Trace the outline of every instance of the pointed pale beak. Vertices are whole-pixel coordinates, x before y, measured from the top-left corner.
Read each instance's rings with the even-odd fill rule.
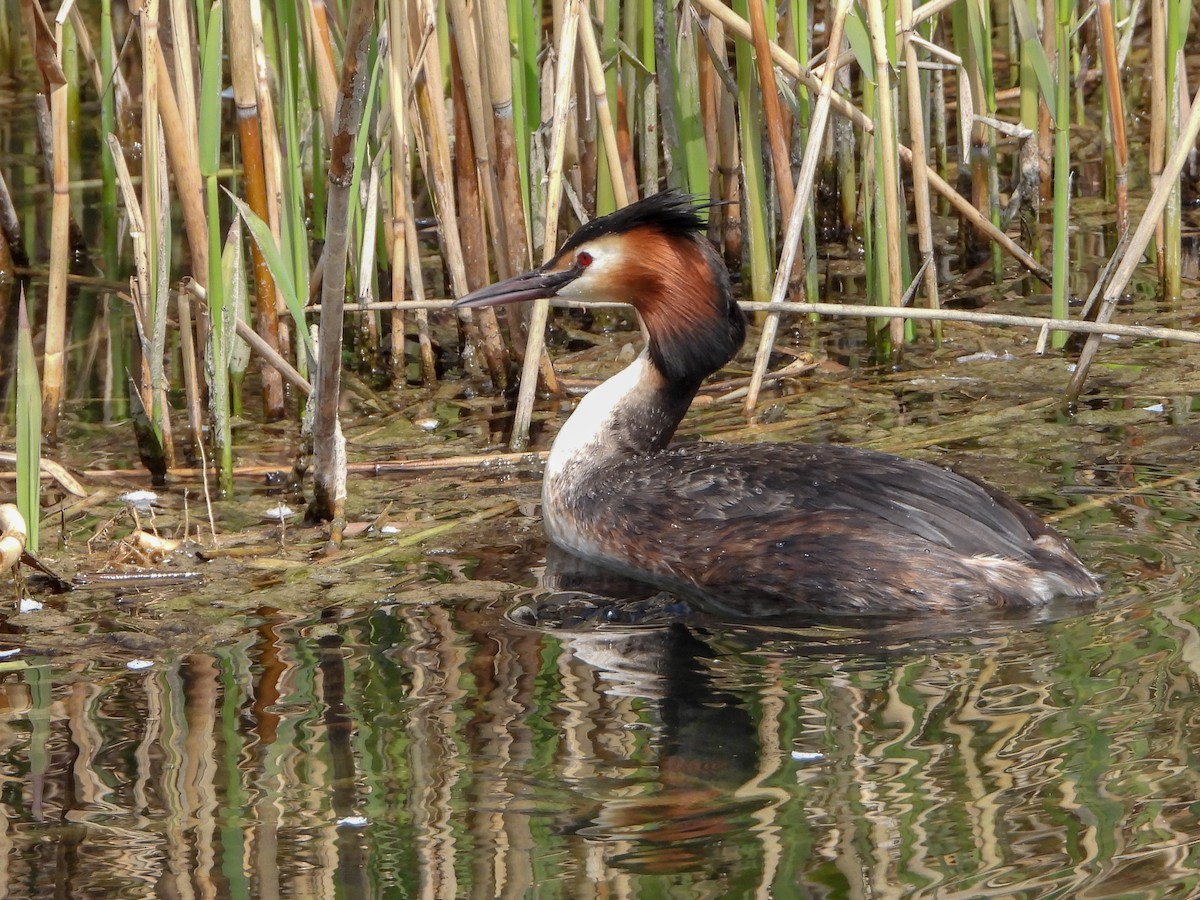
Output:
[[[562,271],[544,271],[541,267],[480,289],[457,300],[453,305],[454,309],[474,308],[553,297],[564,286],[578,277],[582,271],[578,266]]]

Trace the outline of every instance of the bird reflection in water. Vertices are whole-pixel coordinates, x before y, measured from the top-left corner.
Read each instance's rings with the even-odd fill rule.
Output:
[[[623,844],[607,862],[621,868],[659,873],[689,871],[718,864],[724,837],[752,826],[755,812],[772,801],[771,792],[750,789],[760,774],[760,741],[747,705],[736,693],[717,687],[708,666],[716,655],[687,603],[643,583],[624,578],[550,546],[542,585],[551,589],[511,613],[515,622],[551,629],[566,653],[595,672],[595,684],[615,706],[642,700],[639,730],[649,733],[649,740],[638,739],[633,749],[638,758],[618,762],[609,778],[588,777],[576,786],[592,802],[564,824],[566,829],[586,840]]]

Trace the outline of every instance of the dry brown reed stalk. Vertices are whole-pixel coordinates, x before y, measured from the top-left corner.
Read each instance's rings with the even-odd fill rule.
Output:
[[[199,120],[196,100],[197,92],[195,77],[199,65],[197,40],[192,31],[188,0],[168,0],[173,61],[171,68],[174,78],[177,107],[192,142],[198,147],[198,136]]]
[[[233,89],[242,156],[242,173],[246,199],[253,212],[264,222],[270,221],[262,140],[263,125],[258,113],[257,80],[254,61],[253,21],[250,9],[250,0],[233,0],[229,3],[230,23],[230,74]],[[279,324],[275,285],[267,263],[257,242],[251,242],[253,264],[258,331],[270,346],[279,349]],[[264,414],[268,420],[282,419],[286,412],[282,382],[276,370],[264,367],[261,371],[261,379]]]
[[[488,283],[489,246],[496,257],[503,253],[502,231],[498,228],[491,229],[492,240],[489,244],[487,222],[496,220],[495,175],[490,159],[487,123],[484,113],[485,92],[479,46],[473,20],[463,0],[457,0],[448,5],[453,31],[451,43],[452,97],[455,119],[455,146],[454,161],[458,174],[459,205],[466,284],[469,290],[474,290]],[[482,347],[490,376],[500,385],[506,384],[508,360],[495,308],[475,310],[482,335]]]
[[[283,157],[280,141],[280,130],[275,117],[273,96],[271,88],[273,77],[267,63],[260,3],[251,2],[251,30],[254,54],[256,93],[259,117],[262,124],[262,143],[264,170],[264,181],[267,198],[267,221],[276,245],[283,246],[283,213],[282,209]],[[291,333],[286,323],[290,318],[282,291],[276,283],[274,301],[276,310],[278,349],[283,356],[291,355]],[[302,347],[303,338],[297,336]]]
[[[804,214],[810,203],[818,161],[825,143],[825,132],[828,121],[834,82],[837,72],[845,20],[850,8],[850,0],[838,0],[829,29],[828,59],[830,63],[820,83],[807,143],[795,191],[795,204],[791,209],[781,254],[780,265],[772,291],[772,302],[777,303],[783,300],[798,251]],[[756,407],[777,332],[780,314],[776,311],[768,314],[763,327],[745,403],[746,414],[751,416]]]
[[[114,160],[118,182],[127,217],[130,240],[133,246],[133,257],[136,275],[129,280],[135,293],[148,294],[149,273],[144,248],[146,233],[137,193],[132,181],[122,147],[116,135],[111,133],[105,138]]]
[[[51,158],[52,204],[49,273],[42,380],[42,431],[50,445],[57,443],[58,423],[62,405],[66,358],[65,353],[67,282],[66,275],[70,266],[70,227],[68,85],[57,63],[52,66],[48,60],[42,66],[44,83],[49,95],[52,126],[52,144],[44,146]],[[53,46],[61,49],[61,24]]]
[[[190,127],[177,102],[180,95],[173,88],[164,55],[158,54],[159,109],[168,161],[174,178],[191,260],[191,275],[204,285],[208,280],[208,226],[203,200],[203,185],[198,162],[198,145],[194,128]]]
[[[631,202],[637,199],[639,195],[637,176],[635,165],[635,155],[631,130],[631,113],[626,101],[625,87],[619,82],[616,91],[617,115],[616,120],[617,138],[623,175],[627,193]]]
[[[840,116],[834,119],[831,130],[831,152],[834,157],[834,172],[838,189],[840,227],[846,233],[851,233],[855,228],[858,203],[859,186],[856,171],[855,131],[852,121]],[[851,90],[850,69],[842,68],[835,75],[835,92],[848,95]],[[864,150],[864,159],[868,150]]]
[[[1053,124],[1046,98],[1041,95],[1039,103],[1037,144],[1041,177],[1040,182],[1040,201],[1051,200],[1053,193],[1053,184],[1052,180],[1054,145],[1052,137]],[[1042,44],[1046,58],[1051,61],[1055,60],[1055,23],[1057,15],[1056,0],[1041,0]]]
[[[456,29],[454,39],[450,42],[451,98],[454,121],[455,144],[453,158],[461,238],[467,287],[472,290],[482,287],[488,280],[488,254],[483,205],[483,190],[476,163],[476,152],[466,97],[468,92],[463,71],[463,37]],[[468,46],[467,56],[473,52]]]
[[[402,184],[405,207],[405,219],[404,223],[406,231],[405,245],[407,252],[408,275],[414,300],[424,300],[424,288],[411,187],[411,180],[406,176]],[[420,367],[423,383],[431,387],[436,381],[436,365],[427,310],[418,308],[416,316],[418,347],[421,363]]]
[[[657,66],[652,44],[655,36],[651,33],[644,37],[641,62],[647,72],[639,99],[641,113],[639,120],[641,126],[640,145],[641,196],[648,196],[657,192],[659,188],[660,172],[658,147],[661,143],[658,94],[660,86],[656,76]]]
[[[453,294],[464,295],[469,292],[458,220],[458,210],[453,188],[453,166],[449,140],[449,130],[443,98],[446,94],[442,77],[442,66],[438,41],[432,38],[425,42],[424,57],[414,57],[414,75],[419,70],[424,75],[414,81],[415,96],[423,128],[417,134],[422,166],[432,190],[438,215],[440,243]],[[481,349],[493,380],[500,384],[504,376],[504,352],[494,314],[478,319],[467,310],[461,316],[468,342]],[[423,33],[435,24],[436,12],[430,1],[414,3],[411,14],[424,17]],[[412,47],[418,29],[413,28],[409,34],[410,47],[415,53],[419,49]],[[480,328],[485,320],[488,327]],[[410,25],[418,24],[410,18]]]
[[[706,21],[699,26],[699,38],[703,43],[706,52],[699,55],[697,61],[698,92],[701,100],[700,114],[703,127],[706,156],[709,162],[708,196],[714,200],[720,197],[720,174],[718,160],[718,122],[719,94],[722,88],[718,81],[716,68],[720,63],[717,52],[711,41]],[[722,245],[721,232],[722,219],[714,209],[709,211],[707,235],[718,248]]]
[[[167,156],[175,180],[176,194],[179,200],[190,257],[190,274],[203,285],[208,281],[209,239],[207,214],[204,208],[204,187],[199,164],[199,149],[195,115],[194,84],[191,75],[191,62],[181,55],[181,43],[190,46],[185,12],[181,13],[178,0],[172,0],[172,23],[175,28],[176,71],[181,73],[179,91],[174,90],[164,54],[158,54],[159,107]],[[199,348],[204,348],[208,338],[208,317],[201,316],[193,320],[189,298],[182,290],[177,300],[186,404],[191,443],[203,459],[206,420],[202,411],[208,392],[206,379],[199,377]],[[181,99],[190,111],[187,118],[179,106]]]
[[[421,378],[429,386],[436,380],[435,363],[429,327],[428,311],[415,304],[424,304],[425,296],[411,190],[411,134],[408,79],[413,69],[408,62],[408,16],[401,0],[392,0],[389,4],[389,23],[392,91],[391,99],[394,122],[392,130],[393,157],[392,176],[393,218],[393,296],[403,297],[406,277],[414,300]],[[403,337],[397,338],[394,320],[393,347],[399,349],[397,365],[404,366]]]
[[[606,161],[610,170],[610,179],[614,193],[615,203],[618,208],[625,206],[630,202],[629,192],[626,187],[620,152],[608,99],[604,73],[596,38],[590,16],[585,14],[579,17],[579,42],[594,100],[598,129],[604,142]]]
[[[464,0],[455,0],[448,5],[457,45],[461,56],[464,45],[459,40],[466,41],[469,48],[461,60],[463,68],[463,82],[467,90],[463,99],[471,132],[475,168],[482,188],[484,217],[487,222],[496,223],[499,219],[496,170],[491,160],[490,122],[486,113],[490,87],[485,77],[484,51],[477,21],[470,13]],[[504,231],[494,226],[491,230],[493,255],[499,260],[505,256]],[[473,4],[478,13],[482,15],[479,4]]]
[[[931,308],[938,308],[939,302],[937,276],[932,229],[931,202],[927,173],[930,168],[925,139],[925,124],[917,49],[912,39],[915,34],[912,0],[899,0],[900,20],[906,66],[906,95],[910,140],[914,161],[911,171],[913,175],[913,201],[917,226],[918,244],[924,275],[925,292]]]
[[[573,82],[575,101],[570,110],[570,117],[574,133],[568,137],[568,149],[571,155],[565,165],[566,187],[569,199],[581,220],[586,210],[595,210],[597,204],[598,172],[597,125],[594,105],[587,87],[587,67],[580,51],[583,36],[577,34],[576,76]],[[582,25],[577,25],[578,30],[582,32]],[[590,17],[590,13],[580,18]]]
[[[203,460],[204,453],[205,418],[202,411],[201,391],[197,352],[195,344],[191,297],[188,291],[180,289],[176,296],[186,406],[189,430],[193,447]]]
[[[1118,60],[1114,20],[1111,0],[1097,0],[1101,53],[1105,91],[1108,108],[1113,157],[1114,199],[1116,207],[1118,237],[1124,236],[1128,229],[1128,193],[1127,180],[1128,152],[1125,127],[1123,93],[1120,76],[1121,68]]]
[[[724,241],[725,259],[732,264],[740,265],[743,245],[743,230],[740,199],[739,173],[741,164],[738,135],[735,91],[714,86],[717,93],[716,116],[717,155],[716,159],[717,189],[716,198],[724,204],[713,212],[723,220],[720,231]],[[725,25],[715,17],[709,17],[708,34],[714,47],[721,48],[725,46]],[[719,55],[714,60],[714,66],[724,66],[724,58]]]
[[[795,195],[791,169],[789,143],[784,131],[783,117],[771,58],[763,4],[758,2],[749,2],[748,6],[752,34],[751,41],[755,49],[755,59],[769,147],[782,216],[785,220],[790,217]],[[797,285],[801,279],[798,275],[794,280]]]
[[[316,407],[313,423],[313,496],[308,508],[308,519],[330,521],[330,542],[340,545],[346,492],[345,477],[345,447],[338,420],[340,388],[343,310],[347,259],[350,192],[354,171],[355,135],[361,126],[365,99],[369,42],[374,21],[375,6],[371,0],[354,0],[349,15],[335,130],[331,135],[331,158],[328,177],[325,266],[322,290]]]
[[[494,229],[503,237],[504,254],[496,256],[496,267],[501,278],[510,277],[528,268],[531,262],[528,230],[522,193],[514,116],[512,71],[509,52],[508,27],[504,5],[499,3],[484,3],[479,5],[482,21],[483,50],[487,66],[487,82],[492,108],[492,132],[495,145],[495,167],[498,215]],[[528,337],[527,324],[522,318],[526,311],[506,306],[505,315],[509,325],[510,340],[519,358],[524,359]],[[548,356],[543,354],[540,367],[542,378],[548,386],[556,386],[554,372]]]
[[[1200,134],[1200,89],[1192,100],[1189,116],[1170,157],[1161,173],[1137,228],[1129,240],[1127,248],[1117,245],[1123,256],[1105,289],[1095,322],[1101,326],[1108,322],[1129,281],[1140,262],[1144,251],[1162,221],[1162,214],[1172,193],[1176,188],[1185,163]],[[1099,336],[1093,335],[1084,345],[1067,391],[1067,401],[1072,404],[1078,398],[1099,346]]]
[[[337,102],[338,79],[325,3],[321,0],[313,0],[302,5],[307,13],[309,47],[308,58],[315,63],[318,108],[327,141],[331,139]]]
[[[499,3],[483,3],[478,6],[483,19],[482,30],[484,56],[487,66],[487,80],[491,101],[499,216],[497,230],[502,232],[506,253],[495,261],[502,278],[510,277],[528,268],[531,260],[521,189],[514,122],[513,90],[509,51],[508,27],[504,5]],[[523,354],[524,340],[516,333],[518,329],[512,329],[514,342]]]
[[[566,0],[557,49],[557,69],[554,82],[553,126],[549,160],[542,262],[548,262],[556,253],[559,215],[563,193],[563,163],[567,139],[569,106],[571,98],[579,17],[587,14],[581,0]],[[529,426],[536,392],[538,367],[544,350],[544,341],[549,305],[545,298],[534,301],[530,318],[529,331],[510,444],[514,451],[522,451],[527,447]]]

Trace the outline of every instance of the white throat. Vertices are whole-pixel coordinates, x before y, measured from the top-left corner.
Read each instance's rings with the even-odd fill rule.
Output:
[[[547,463],[544,477],[547,487],[570,470],[599,463],[620,450],[616,438],[616,411],[637,402],[651,391],[650,385],[657,381],[659,377],[644,349],[633,363],[595,388],[585,396],[560,430],[553,443]]]

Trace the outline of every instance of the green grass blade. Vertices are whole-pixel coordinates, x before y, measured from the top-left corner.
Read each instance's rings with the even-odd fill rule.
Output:
[[[844,33],[853,53],[867,79],[874,82],[875,78],[874,58],[869,34],[860,9],[856,7],[846,16],[844,27]]]
[[[1042,96],[1046,103],[1051,119],[1057,121],[1057,102],[1054,77],[1051,69],[1051,65],[1043,47],[1035,24],[1028,8],[1022,1],[1012,5],[1015,16],[1017,28],[1021,38],[1021,54],[1031,63]]]
[[[208,40],[204,48],[201,78],[200,98],[199,161],[201,174],[205,176],[215,176],[220,168],[221,124],[222,59],[222,0],[214,0],[209,15]]]
[[[290,312],[297,325],[297,333],[302,336],[309,353],[315,356],[315,347],[305,325],[303,304],[296,291],[291,271],[273,237],[269,225],[254,213],[245,202],[226,190],[227,195],[232,199],[255,241],[263,255]]]

